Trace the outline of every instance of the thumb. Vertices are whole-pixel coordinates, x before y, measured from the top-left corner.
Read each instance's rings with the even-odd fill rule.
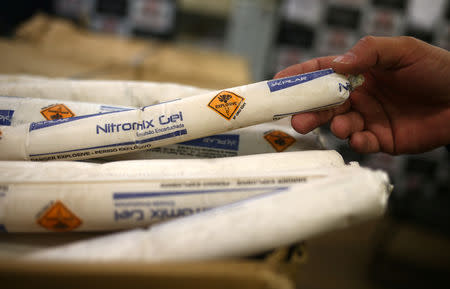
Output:
[[[410,54],[416,47],[421,45],[421,41],[415,38],[402,36],[400,37],[382,37],[366,36],[360,40],[346,53],[335,58],[331,63],[332,68],[339,73],[356,74],[362,73],[373,67],[385,69],[392,69],[404,66],[403,60],[408,58],[404,57]]]

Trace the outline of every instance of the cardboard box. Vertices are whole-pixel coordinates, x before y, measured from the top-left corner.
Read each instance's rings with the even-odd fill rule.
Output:
[[[206,288],[210,289],[217,288],[260,288],[289,289],[294,287],[292,282],[273,268],[262,263],[239,261],[232,261],[228,262],[144,265],[132,263],[128,264],[113,263],[100,265],[92,264],[58,264],[32,265],[21,263],[0,264],[0,277],[3,288],[112,288],[157,288],[161,289],[168,288]]]
[[[134,262],[82,263],[37,263],[18,261],[21,254],[44,247],[59,245],[72,241],[96,236],[92,233],[68,233],[66,234],[5,234],[0,242],[0,281],[3,288],[152,288],[267,288],[286,289],[295,288],[294,284],[297,272],[306,259],[305,247],[303,243],[284,248],[280,248],[268,253],[248,258],[202,262],[169,263],[151,264]]]
[[[11,41],[2,40],[0,47],[0,61],[7,64],[0,68],[0,73],[23,73],[76,78],[90,78],[157,81],[164,82],[171,82],[214,89],[220,89],[247,84],[250,80],[247,62],[241,58],[218,51],[204,50],[190,46],[133,38],[127,38],[90,32],[78,28],[68,21],[49,17],[40,13],[18,28],[15,39]]]

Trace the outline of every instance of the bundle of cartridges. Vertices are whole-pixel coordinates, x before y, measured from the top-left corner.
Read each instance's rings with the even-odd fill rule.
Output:
[[[348,98],[353,84],[345,77],[329,69],[215,92],[167,84],[153,84],[133,82],[101,82],[52,80],[36,82],[29,78],[7,81],[7,77],[0,78],[0,92],[7,96],[0,98],[2,109],[0,149],[0,226],[6,232],[64,232],[128,230],[60,246],[28,250],[19,254],[20,259],[29,261],[96,262],[115,260],[150,262],[200,260],[245,256],[301,241],[325,232],[381,216],[384,212],[391,187],[386,173],[362,168],[357,164],[345,164],[338,152],[322,149],[317,133],[298,137],[285,120],[272,121],[298,112],[321,109],[340,104]],[[106,87],[113,87],[110,103],[106,98],[95,98],[96,103],[89,103],[79,95],[99,96]],[[66,99],[53,100],[56,91],[65,85],[69,87],[65,91]],[[92,159],[92,162],[79,162],[72,159]],[[148,94],[146,99],[139,93],[144,91]],[[161,92],[165,98],[157,98]]]

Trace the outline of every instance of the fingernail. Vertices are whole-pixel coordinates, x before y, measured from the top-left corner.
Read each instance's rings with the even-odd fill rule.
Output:
[[[349,64],[353,63],[356,57],[356,55],[355,54],[351,52],[348,52],[344,54],[337,57],[332,61],[334,62],[344,64]]]

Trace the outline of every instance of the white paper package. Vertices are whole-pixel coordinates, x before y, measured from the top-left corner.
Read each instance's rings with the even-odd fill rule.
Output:
[[[105,103],[116,106],[141,107],[175,99],[183,98],[208,92],[211,90],[185,85],[170,83],[135,81],[97,80],[74,80],[26,76],[4,75],[0,75],[0,95],[7,96],[16,96],[32,98],[52,99],[56,99],[64,101],[73,101],[99,103]]]
[[[171,218],[189,215],[251,196],[280,190],[292,185],[338,172],[337,168],[345,167],[340,155],[334,151],[308,151],[277,154],[269,154],[218,159],[130,161],[115,162],[103,164],[72,162],[16,162],[6,161],[0,162],[0,227],[9,232],[52,232],[113,230],[140,227]]]
[[[346,77],[335,73],[330,68],[301,75],[247,85],[217,92],[211,92],[186,98],[144,107],[139,109],[75,117],[14,127],[3,127],[0,142],[0,159],[23,160],[49,160],[86,159],[152,148],[194,139],[281,118],[299,112],[320,109],[340,104],[348,98],[352,86]]]
[[[356,167],[351,167],[340,173],[306,183],[293,185],[285,189],[261,195],[190,216],[155,225],[146,230],[139,229],[107,236],[31,253],[25,256],[23,260],[62,262],[107,262],[112,261],[137,262],[195,261],[251,255],[306,239],[321,233],[347,226],[380,216],[384,212],[389,192],[389,184],[386,173]]]
[[[132,159],[179,158],[205,158],[233,156],[287,151],[308,150],[314,150],[323,148],[317,130],[305,135],[298,134],[291,126],[288,118],[252,126],[217,135],[197,139],[186,142],[138,152],[111,156],[101,159],[105,161]],[[0,96],[0,111],[5,112],[5,117],[0,122],[0,126],[16,126],[21,124],[46,120],[66,118],[92,114],[107,113],[113,111],[120,111],[133,109],[133,107],[94,103],[22,97]]]

